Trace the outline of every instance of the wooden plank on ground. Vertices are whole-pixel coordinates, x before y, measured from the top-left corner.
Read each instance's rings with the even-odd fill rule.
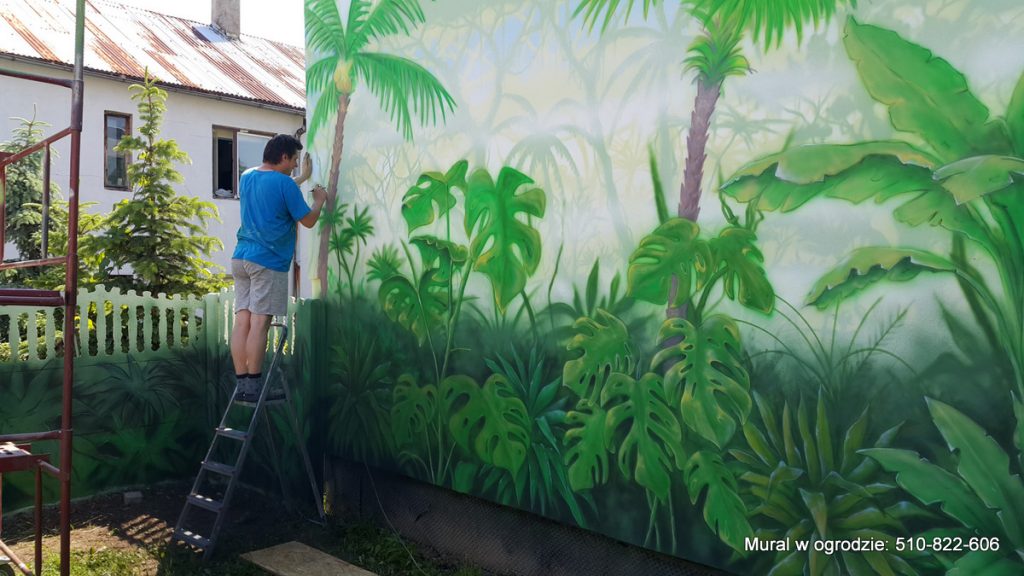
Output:
[[[277,576],[378,576],[373,573],[348,563],[301,543],[293,541],[268,548],[243,554],[242,558]]]

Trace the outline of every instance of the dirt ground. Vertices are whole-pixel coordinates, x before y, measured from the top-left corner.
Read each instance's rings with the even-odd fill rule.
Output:
[[[241,486],[235,494],[215,552],[213,565],[200,563],[197,555],[182,544],[168,544],[172,530],[191,487],[191,482],[162,484],[139,489],[143,500],[126,505],[123,491],[74,501],[72,505],[72,552],[122,551],[145,560],[140,568],[143,576],[187,576],[218,574],[244,575],[267,574],[237,557],[244,553],[291,541],[298,541],[384,576],[419,574],[426,576],[499,576],[484,570],[466,566],[433,550],[404,540],[359,518],[337,510],[340,516],[331,516],[327,526],[313,523],[306,518],[317,518],[313,503],[293,500],[294,509],[288,508],[281,492],[265,493]],[[4,517],[3,538],[25,562],[33,563],[33,515],[29,510]],[[59,536],[56,531],[60,510],[54,505],[44,511],[44,552],[55,555],[59,550]]]
[[[114,549],[149,551],[144,571],[147,576],[158,574],[158,561],[153,552],[166,546],[191,484],[177,483],[143,488],[141,502],[126,505],[123,491],[72,502],[72,551]],[[229,513],[215,556],[221,559],[249,551],[292,540],[299,540],[311,545],[330,537],[327,531],[286,510],[277,500],[249,490],[240,490]],[[3,539],[25,561],[31,564],[33,556],[33,516],[29,511],[4,517]],[[59,551],[59,535],[54,531],[60,515],[58,507],[49,507],[44,514],[44,551]]]

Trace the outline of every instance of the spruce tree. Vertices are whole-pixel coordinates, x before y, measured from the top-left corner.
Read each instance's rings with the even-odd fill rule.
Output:
[[[42,175],[43,153],[39,152],[30,155],[8,166],[7,171],[6,202],[6,222],[5,239],[14,244],[18,252],[18,260],[32,260],[40,258],[40,245],[32,241],[33,232],[42,225],[42,213],[30,209],[28,205],[42,202]],[[49,124],[35,120],[34,113],[32,119],[14,117],[20,124],[13,130],[12,139],[0,144],[0,151],[15,154],[22,152],[42,140],[42,129]]]
[[[206,233],[209,221],[220,221],[217,209],[213,204],[194,197],[176,195],[173,185],[185,181],[174,165],[190,163],[188,155],[179,149],[176,141],[159,138],[168,94],[156,85],[156,80],[147,71],[143,84],[133,84],[129,89],[142,123],[137,135],[126,135],[114,149],[133,156],[126,170],[133,197],[117,203],[103,224],[103,233],[87,240],[87,245],[103,254],[101,266],[106,283],[128,289],[170,294],[181,293],[201,294],[218,290],[230,283],[214,272],[222,269],[208,260],[210,251],[223,249],[221,240]],[[115,271],[129,267],[132,272],[130,279],[114,276]]]

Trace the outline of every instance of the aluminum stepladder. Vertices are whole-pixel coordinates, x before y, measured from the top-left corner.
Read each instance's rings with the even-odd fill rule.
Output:
[[[284,323],[274,322],[270,325],[280,330],[278,343],[258,399],[255,403],[238,401],[234,392],[229,400],[221,420],[180,515],[172,535],[172,541],[181,541],[203,551],[203,559],[208,560],[212,555],[230,503],[261,418],[266,426],[271,459],[277,473],[281,488],[285,491],[285,484],[273,438],[272,424],[265,407],[285,406],[287,417],[301,455],[321,523],[326,523],[326,515],[309,456],[304,442],[293,402],[293,397],[279,362],[282,350],[288,336],[288,328]],[[208,537],[186,528],[192,511],[203,511],[216,515]],[[211,474],[227,478],[227,484],[220,501],[204,495],[201,490]],[[215,461],[215,453],[221,442],[241,444],[233,465]],[[228,426],[229,418],[234,411],[252,409],[246,430],[235,429]],[[268,400],[268,392],[278,384],[284,393],[283,400]]]

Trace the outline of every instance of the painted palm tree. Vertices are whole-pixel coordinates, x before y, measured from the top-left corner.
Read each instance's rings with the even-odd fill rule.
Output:
[[[746,34],[750,34],[754,42],[766,51],[779,46],[787,30],[794,29],[798,42],[803,40],[803,31],[808,22],[814,25],[829,21],[840,6],[856,7],[856,0],[679,0],[683,8],[701,23],[701,33],[689,46],[684,62],[687,70],[695,73],[697,90],[687,137],[687,150],[677,210],[678,217],[696,221],[699,215],[706,151],[711,121],[727,77],[747,75],[751,70],[748,59],[742,52],[740,44]],[[602,33],[620,13],[627,20],[637,0],[581,0],[575,11],[591,29],[600,23]],[[667,316],[685,316],[686,306],[674,307],[670,305],[666,312]],[[643,0],[643,13],[645,18],[661,0]],[[672,303],[678,290],[678,279],[673,277],[669,299]]]
[[[697,89],[687,140],[687,153],[677,212],[678,216],[695,222],[699,214],[702,180],[710,124],[725,80],[731,76],[741,76],[750,72],[750,66],[740,47],[744,35],[749,33],[754,41],[766,50],[779,46],[787,30],[792,29],[796,32],[798,41],[802,40],[804,27],[810,22],[815,25],[829,21],[838,8],[846,5],[856,7],[856,0],[762,0],[755,2],[747,0],[680,0],[683,8],[700,22],[702,31],[690,46],[684,61],[687,69],[695,73]],[[592,28],[600,22],[602,32],[620,15],[627,20],[637,0],[582,0],[574,12],[577,16],[582,15],[586,24]],[[645,18],[661,0],[643,0],[643,13]]]
[[[343,150],[345,122],[351,97],[360,84],[364,84],[377,99],[403,137],[412,140],[412,117],[417,116],[422,125],[435,125],[439,117],[443,122],[455,106],[454,100],[435,76],[414,61],[394,55],[371,51],[373,41],[400,34],[406,34],[426,20],[419,0],[351,0],[347,19],[343,22],[336,0],[305,0],[305,21],[307,42],[313,61],[307,68],[307,86],[309,91],[320,95],[313,110],[307,142],[313,142],[318,131],[327,125],[331,117],[336,117],[330,167],[326,215],[336,214],[338,184]],[[327,293],[328,246],[334,223],[331,218],[325,218],[320,231],[317,272],[321,296]]]

